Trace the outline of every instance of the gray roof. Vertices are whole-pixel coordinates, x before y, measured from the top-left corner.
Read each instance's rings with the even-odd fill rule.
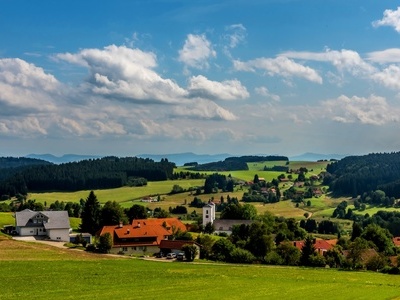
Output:
[[[249,225],[253,223],[255,221],[251,220],[241,220],[223,219],[215,219],[213,223],[214,226],[216,231],[219,231],[221,226],[223,229],[224,230],[229,230],[229,228],[231,228],[235,225],[239,225],[244,224]]]
[[[21,227],[29,226],[33,223],[29,220],[39,214],[45,215],[48,219],[46,223],[43,224],[46,229],[69,229],[70,225],[68,213],[67,211],[34,211],[27,209],[16,213],[15,218],[16,216],[16,226]]]

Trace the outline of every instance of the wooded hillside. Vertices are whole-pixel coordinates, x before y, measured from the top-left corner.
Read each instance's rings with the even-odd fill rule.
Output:
[[[160,162],[155,162],[150,159],[144,159],[133,157],[120,158],[116,157],[105,157],[105,158],[89,160],[58,165],[49,164],[45,165],[33,166],[18,172],[0,183],[0,195],[8,195],[13,196],[18,193],[25,194],[29,191],[47,191],[54,190],[71,191],[93,189],[102,189],[120,187],[127,184],[128,180],[135,177],[141,177],[151,181],[157,181],[166,180],[172,178],[174,166],[176,165],[163,158]]]
[[[332,163],[327,166],[327,170],[332,176],[325,176],[325,183],[329,185],[332,192],[336,195],[344,195],[353,196],[362,195],[363,193],[373,191],[379,189],[384,191],[388,197],[400,198],[400,152],[388,153],[370,154],[362,156],[349,156],[337,162]]]

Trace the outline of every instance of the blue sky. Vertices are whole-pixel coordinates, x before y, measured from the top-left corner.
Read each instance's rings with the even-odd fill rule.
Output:
[[[297,155],[306,152],[348,154],[400,151],[400,9],[394,1],[289,0],[229,1],[43,1],[0,0],[0,155],[22,156],[31,153],[116,155],[159,154],[186,152],[200,153],[265,154]]]

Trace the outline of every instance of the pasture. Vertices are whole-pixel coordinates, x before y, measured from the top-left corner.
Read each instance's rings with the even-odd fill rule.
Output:
[[[172,189],[173,185],[177,184],[186,189],[204,185],[204,180],[200,179],[194,179],[192,180],[172,180],[164,181],[148,182],[147,186],[139,187],[123,187],[111,189],[99,190],[94,190],[95,193],[99,201],[103,204],[110,200],[121,203],[139,199],[145,196],[154,195],[161,195],[168,194]],[[57,200],[67,202],[77,202],[81,199],[86,199],[90,191],[84,190],[85,191],[69,192],[57,192],[35,193],[29,193],[29,199],[34,199],[38,202],[42,203],[46,202],[48,206]]]
[[[39,244],[13,241],[0,238],[0,279],[2,283],[1,300],[28,299],[35,295],[51,299],[296,299],[300,297],[306,299],[319,299],[323,295],[323,299],[398,299],[400,295],[400,282],[398,276],[369,272],[346,272],[333,269],[314,268],[278,267],[270,266],[202,263],[162,262],[91,254],[75,250],[61,249]]]

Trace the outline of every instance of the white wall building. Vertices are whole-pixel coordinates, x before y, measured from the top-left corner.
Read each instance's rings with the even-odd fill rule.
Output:
[[[18,212],[17,211],[15,215],[16,221],[16,230],[19,236],[46,236],[51,240],[68,242],[70,240],[69,236],[70,228],[70,224],[68,215],[68,211],[32,211],[28,209]]]
[[[206,226],[207,222],[208,223],[214,224],[213,223],[215,219],[215,204],[212,202],[210,202],[204,206],[203,209],[203,226]]]

